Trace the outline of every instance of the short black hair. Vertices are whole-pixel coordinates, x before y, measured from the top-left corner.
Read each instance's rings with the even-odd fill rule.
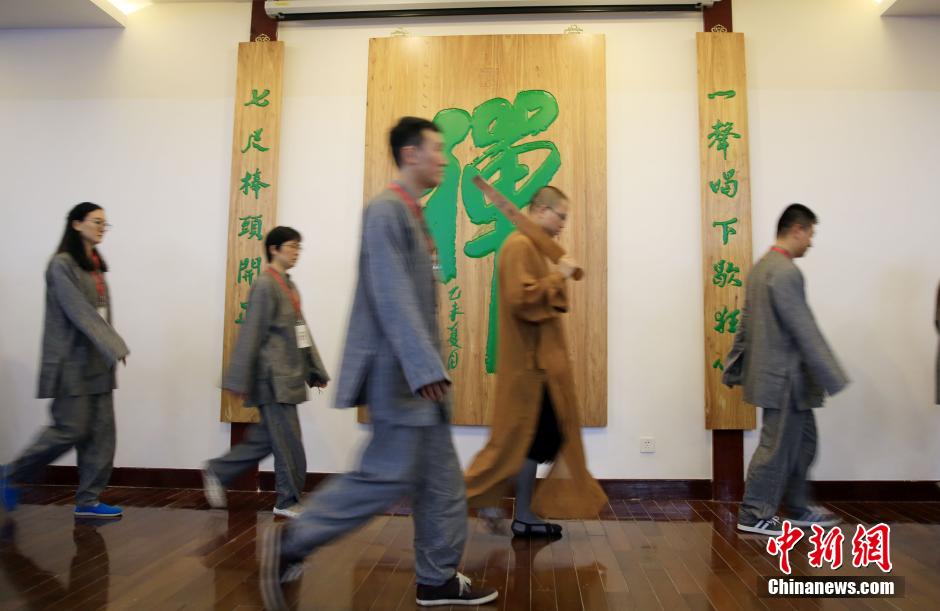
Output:
[[[541,188],[535,193],[530,202],[530,209],[534,209],[540,207],[554,208],[558,201],[568,201],[566,194],[558,188],[550,185],[548,185]]]
[[[389,135],[390,145],[396,166],[400,168],[402,164],[401,159],[401,149],[407,146],[420,146],[423,141],[423,131],[428,130],[436,132],[440,132],[439,128],[431,121],[422,118],[407,116],[401,118],[398,122],[391,130]]]
[[[816,215],[807,207],[798,203],[793,203],[786,208],[779,219],[777,227],[777,236],[782,237],[795,225],[800,225],[805,227],[809,227],[818,223]]]
[[[56,253],[68,253],[79,266],[86,271],[95,271],[95,265],[92,259],[87,255],[81,235],[78,231],[73,228],[73,222],[83,222],[90,213],[103,208],[91,202],[81,202],[72,208],[67,216],[65,229]],[[104,260],[96,249],[91,250],[98,258],[100,271],[107,272],[108,268]]]
[[[272,259],[270,249],[272,246],[278,249],[286,242],[294,240],[300,242],[302,239],[301,234],[296,230],[290,227],[284,226],[276,226],[267,233],[264,243],[266,260],[270,263]]]

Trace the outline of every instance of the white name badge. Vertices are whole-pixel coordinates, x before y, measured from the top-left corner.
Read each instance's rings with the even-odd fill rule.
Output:
[[[305,323],[296,323],[295,329],[298,348],[302,349],[312,347],[312,341]]]
[[[100,306],[96,308],[98,313],[106,322],[107,320],[108,309],[107,306]]]

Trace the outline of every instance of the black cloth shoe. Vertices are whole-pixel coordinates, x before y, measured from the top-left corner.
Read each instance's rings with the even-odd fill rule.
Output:
[[[514,537],[533,538],[546,538],[557,539],[562,537],[562,529],[561,525],[549,522],[532,524],[517,520],[512,521],[511,529]]]
[[[486,604],[497,599],[499,593],[493,588],[473,588],[470,579],[464,575],[458,572],[450,580],[439,586],[417,585],[417,594],[416,601],[419,606],[443,606],[447,605],[472,606]]]

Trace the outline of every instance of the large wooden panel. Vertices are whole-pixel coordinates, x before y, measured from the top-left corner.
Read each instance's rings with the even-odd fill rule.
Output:
[[[521,209],[538,188],[549,183],[569,194],[573,212],[560,242],[586,268],[586,280],[573,284],[572,310],[568,318],[568,334],[584,426],[607,426],[607,290],[605,38],[583,34],[438,37],[396,37],[370,40],[364,195],[367,200],[384,187],[395,174],[388,143],[388,130],[404,114],[434,119],[444,133],[450,162],[443,184],[428,195],[425,214],[441,255],[442,271],[440,320],[445,340],[445,357],[455,382],[455,424],[489,424],[494,395],[496,343],[493,273],[499,249],[512,228],[468,180],[477,172],[491,180]]]
[[[742,401],[740,387],[731,390],[720,383],[724,361],[738,327],[745,294],[745,282],[752,265],[749,148],[744,37],[741,33],[697,33],[697,48],[702,196],[705,368],[706,375],[705,422],[708,429],[753,429],[756,425],[755,408]]]
[[[227,367],[245,309],[250,286],[265,267],[263,238],[267,231],[276,225],[276,202],[284,43],[271,41],[239,43],[232,154],[232,163],[227,255],[225,311],[223,339],[223,372]],[[227,392],[221,392],[221,420],[227,422],[259,422],[257,409],[243,407],[240,400]]]

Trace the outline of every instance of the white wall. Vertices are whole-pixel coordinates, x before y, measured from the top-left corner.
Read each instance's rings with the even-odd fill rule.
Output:
[[[940,74],[935,65],[940,53],[940,18],[880,18],[877,3],[844,0],[777,2],[735,2],[734,27],[747,35],[752,144],[751,153],[754,242],[758,254],[769,243],[777,213],[786,202],[799,201],[812,207],[820,217],[815,248],[799,264],[806,276],[809,301],[827,337],[851,377],[853,384],[817,414],[821,443],[815,474],[816,479],[940,479],[940,407],[933,405],[937,337],[931,325],[940,267],[940,171]],[[746,434],[745,453],[749,457],[757,442],[757,434]]]
[[[217,422],[235,44],[247,37],[249,7],[244,4],[155,5],[131,14],[127,30],[0,32],[0,93],[2,205],[7,238],[0,243],[0,289],[6,298],[0,335],[0,461],[12,459],[45,420],[45,402],[34,399],[43,298],[42,272],[70,206],[83,198],[103,204],[115,229],[102,248],[110,263],[117,324],[133,351],[116,396],[119,430],[118,466],[191,468],[227,447],[228,427]],[[940,252],[928,232],[939,227],[940,77],[930,61],[940,55],[940,19],[879,19],[874,3],[840,0],[780,2],[737,0],[734,28],[747,34],[755,255],[768,247],[776,217],[786,203],[801,200],[822,217],[816,247],[802,263],[816,316],[855,383],[818,415],[822,445],[815,475],[821,479],[940,479],[940,408],[932,407],[935,339],[931,322]],[[710,478],[711,441],[702,424],[700,229],[694,37],[699,15],[577,19],[586,32],[607,35],[608,143],[609,268],[610,426],[585,432],[591,469],[607,478]],[[388,35],[400,23],[371,21],[281,26],[287,47],[278,221],[303,231],[306,250],[297,271],[309,320],[328,366],[336,372],[352,290],[361,200],[368,38]],[[314,396],[302,410],[309,471],[335,471],[349,467],[365,434],[348,411],[330,410],[330,392]],[[561,32],[572,19],[420,21],[404,24],[413,35]],[[454,434],[465,465],[484,442],[487,430],[460,426]],[[656,436],[657,454],[639,455],[638,437]],[[746,454],[753,452],[757,434],[747,433]]]

